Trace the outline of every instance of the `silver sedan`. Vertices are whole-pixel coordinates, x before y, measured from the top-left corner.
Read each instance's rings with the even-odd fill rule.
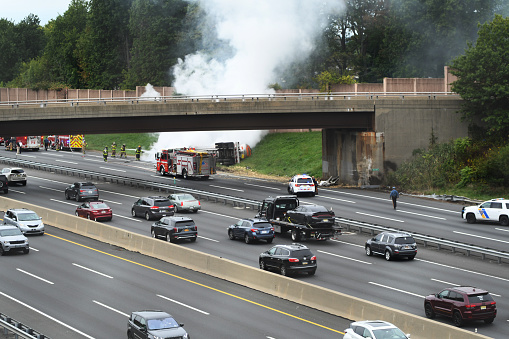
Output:
[[[189,211],[196,212],[201,209],[201,205],[199,200],[195,199],[191,194],[185,193],[180,193],[176,194],[172,194],[167,197],[175,207],[175,212],[185,211]]]

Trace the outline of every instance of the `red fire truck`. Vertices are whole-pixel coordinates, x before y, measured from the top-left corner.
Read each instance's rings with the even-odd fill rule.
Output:
[[[185,179],[189,177],[196,177],[207,178],[211,175],[216,173],[216,155],[214,151],[200,150],[186,148],[182,149],[171,149],[163,150],[155,155],[157,163],[156,165],[156,169],[162,176],[167,174],[175,176],[180,175]]]
[[[9,137],[11,138],[4,137],[5,141],[5,146],[7,150],[11,150],[15,151],[17,149],[17,145],[20,145],[22,150],[29,150],[38,151],[40,147],[40,144],[41,136],[20,136],[16,137]],[[12,147],[11,149],[11,145],[12,143]]]
[[[57,145],[59,150],[79,150],[82,148],[84,135],[49,135],[48,138],[50,145],[52,149],[57,149]]]

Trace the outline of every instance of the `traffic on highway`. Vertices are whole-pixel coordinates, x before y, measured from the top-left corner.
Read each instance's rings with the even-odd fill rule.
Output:
[[[31,326],[51,330],[47,323],[49,319],[59,322],[57,328],[84,338],[121,337],[127,336],[127,323],[132,312],[155,309],[170,313],[192,338],[221,337],[234,337],[233,333],[243,333],[242,338],[340,338],[352,321],[377,319],[343,319],[236,285],[101,243],[45,225],[44,235],[28,235],[31,249],[29,255],[13,253],[2,258],[2,272],[0,279],[0,299],[15,315],[20,304],[40,311]],[[377,250],[374,257],[366,252],[366,242],[377,235],[344,232],[340,235],[323,240],[309,239],[301,241],[314,257],[312,274],[292,274],[292,278],[424,317],[429,316],[424,307],[426,297],[450,287],[473,286],[490,293],[489,307],[479,305],[479,310],[497,310],[492,316],[473,321],[461,319],[463,329],[502,339],[509,331],[509,309],[507,305],[509,274],[506,264],[420,246],[400,258],[385,255],[384,251]],[[155,202],[143,212],[132,214],[137,202],[152,197],[165,197],[178,192],[152,191],[90,178],[86,179],[26,168],[25,184],[10,184],[8,193],[1,196],[75,215],[82,204],[79,188],[74,194],[69,190],[78,182],[91,182],[98,192],[98,199],[110,209],[112,214],[100,222],[139,234],[156,237],[161,241],[170,240],[179,245],[255,267],[261,267],[260,255],[278,245],[291,246],[294,241],[290,232],[272,235],[273,241],[259,240],[251,234],[246,241],[232,241],[228,230],[239,221],[253,219],[258,212],[247,206],[237,207],[200,199],[199,209],[178,209],[173,201],[162,214],[153,214]],[[472,223],[462,219],[462,205],[402,195],[398,201],[398,210],[393,208],[388,192],[335,188],[320,188],[320,195],[299,196],[300,206],[318,205],[340,217],[375,223],[409,232],[416,232],[505,251],[509,242],[508,228],[496,223]],[[202,180],[161,175],[150,162],[112,159],[105,164],[99,153],[58,152],[50,150],[46,152],[26,152],[17,155],[9,152],[1,152],[0,156],[149,180],[158,183],[230,195],[262,202],[265,198],[288,195],[288,183],[218,174]],[[176,239],[168,227],[154,231],[153,225],[161,218],[181,217],[193,221],[192,241]],[[435,321],[458,324],[439,313]],[[415,244],[394,242],[396,246],[413,246]]]

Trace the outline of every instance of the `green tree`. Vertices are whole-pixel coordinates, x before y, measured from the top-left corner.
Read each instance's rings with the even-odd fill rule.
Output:
[[[14,30],[14,23],[5,19],[0,19],[0,82],[6,83],[12,80],[15,76],[15,66],[18,61],[18,52],[16,49],[16,44]]]
[[[507,142],[509,130],[509,18],[504,18],[500,15],[496,15],[492,22],[480,25],[477,41],[473,44],[469,43],[464,55],[458,57],[452,61],[452,73],[459,78],[453,84],[452,90],[460,95],[464,100],[462,111],[465,117],[471,121],[478,119],[482,120],[488,128],[488,133],[497,135]]]

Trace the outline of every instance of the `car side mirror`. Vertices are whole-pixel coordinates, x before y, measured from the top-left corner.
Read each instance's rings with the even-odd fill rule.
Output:
[[[179,324],[180,327],[184,327],[184,324],[182,323]]]
[[[14,215],[12,219],[14,220],[12,221],[17,221],[17,217],[15,216]]]
[[[147,326],[145,325],[141,325],[140,328],[141,331],[146,333],[147,331]]]

